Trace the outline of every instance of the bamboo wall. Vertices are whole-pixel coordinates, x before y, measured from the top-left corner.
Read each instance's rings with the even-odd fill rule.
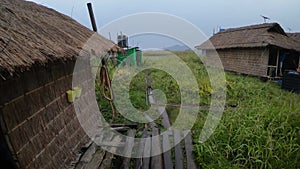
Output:
[[[80,125],[76,115],[74,105],[67,101],[66,91],[72,89],[72,80],[75,61],[64,63],[53,63],[46,66],[35,66],[29,71],[21,73],[19,77],[0,82],[0,91],[1,95],[0,106],[0,112],[1,128],[4,133],[11,152],[17,163],[21,169],[66,168],[70,163],[78,158],[78,153],[81,147],[86,144],[90,140]],[[93,82],[91,75],[90,70],[86,69],[82,69],[79,73],[82,80],[81,86],[83,89],[83,94],[80,99],[85,100],[86,105],[84,105],[85,109],[82,109],[84,115],[88,121],[94,118],[92,114],[93,110],[88,109],[88,103],[93,103],[90,99],[89,95],[94,93]]]
[[[253,75],[257,76],[266,77],[268,68],[269,53],[267,48],[248,48],[246,49],[227,49],[217,50],[217,52],[222,62],[223,66],[225,70],[237,72],[245,74]],[[207,50],[209,51],[206,51],[206,63],[209,67],[209,65],[214,65],[216,62],[216,57],[214,57],[217,53],[211,50]]]

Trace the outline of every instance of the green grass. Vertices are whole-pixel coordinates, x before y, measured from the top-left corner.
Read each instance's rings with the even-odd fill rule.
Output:
[[[198,143],[195,147],[195,151],[198,163],[205,168],[300,168],[300,137],[299,133],[300,121],[300,100],[299,95],[291,93],[281,90],[279,85],[273,82],[263,83],[258,78],[241,76],[227,73],[228,88],[226,109],[222,118],[221,122],[211,138],[206,142],[202,144]],[[205,115],[198,116],[198,123],[193,127],[196,133],[200,132],[205,120]]]
[[[203,168],[300,168],[300,95],[295,94],[282,90],[278,84],[273,82],[262,83],[257,77],[252,77],[237,75],[233,73],[226,73],[227,93],[226,108],[221,121],[213,135],[205,143],[198,143],[198,138],[206,119],[208,111],[200,111],[195,124],[193,128],[194,148],[195,157],[197,164]],[[205,68],[196,56],[191,52],[175,52],[190,68],[195,76],[199,87],[198,89],[200,97],[199,103],[203,106],[210,104],[211,95],[213,91]],[[165,93],[168,103],[180,103],[180,94],[179,87],[174,78],[162,71],[156,70],[152,70],[151,76],[152,80],[152,88],[159,89]],[[134,107],[142,111],[149,109],[145,104],[145,91],[146,85],[145,78],[148,71],[143,71],[133,78],[130,84],[130,100]],[[108,103],[101,96],[97,86],[96,91],[100,107],[105,118],[110,118]],[[172,122],[176,119],[179,109],[171,106],[167,106],[167,110]],[[113,122],[133,123],[119,115]],[[146,59],[144,64],[160,64],[160,62],[152,63]],[[169,59],[162,56],[158,56],[158,60]],[[160,123],[158,119],[156,123]],[[181,73],[179,68],[178,73]]]

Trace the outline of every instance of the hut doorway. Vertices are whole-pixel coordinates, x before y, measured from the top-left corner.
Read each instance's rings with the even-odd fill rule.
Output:
[[[272,45],[269,49],[269,55],[268,72],[268,76],[272,78],[275,78],[280,76],[280,64],[279,66],[280,59],[280,55],[283,53],[281,49],[273,46]]]
[[[273,46],[269,48],[269,55],[268,72],[268,76],[272,78],[282,77],[285,72],[291,70],[296,70],[299,66],[299,53],[291,50],[287,50]]]

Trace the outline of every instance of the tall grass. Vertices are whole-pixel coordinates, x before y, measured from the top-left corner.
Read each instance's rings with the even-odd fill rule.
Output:
[[[294,94],[281,90],[279,85],[272,82],[264,83],[257,79],[259,78],[240,76],[228,73],[227,74],[228,92],[226,108],[221,122],[212,137],[206,142],[202,144],[198,143],[195,147],[195,151],[198,163],[204,168],[300,168],[300,129],[300,99],[299,95]],[[194,127],[195,133],[199,133],[205,120],[205,116],[199,116],[198,123]]]
[[[300,95],[287,92],[280,89],[280,85],[273,82],[262,83],[258,78],[238,75],[231,73],[226,73],[227,93],[226,109],[218,127],[212,136],[204,143],[198,143],[198,137],[200,133],[207,116],[208,111],[200,111],[196,122],[193,128],[194,148],[195,157],[198,165],[204,168],[300,168]],[[210,102],[210,97],[213,92],[210,86],[210,82],[205,68],[198,58],[191,52],[176,52],[175,54],[179,56],[189,66],[196,77],[199,88],[200,99],[199,102],[201,106],[209,106]],[[174,79],[163,71],[154,70],[151,74],[153,88],[162,90],[166,95],[169,103],[180,103],[180,93],[178,85]],[[145,83],[146,72],[140,72],[132,81],[130,87],[130,98],[134,107],[141,110],[147,110],[145,103]],[[110,118],[108,103],[101,96],[97,86],[96,91],[98,97],[99,105],[105,117]],[[167,106],[167,110],[173,122],[175,120],[179,111],[177,107],[171,107]],[[125,123],[130,122],[118,115],[115,121]],[[156,59],[164,59],[162,55]],[[144,64],[149,64],[146,60]]]

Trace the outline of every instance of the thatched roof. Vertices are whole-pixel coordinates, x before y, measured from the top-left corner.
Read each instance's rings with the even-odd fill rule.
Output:
[[[287,33],[287,35],[295,40],[299,41],[300,43],[300,33]]]
[[[293,50],[300,51],[300,43],[289,37],[287,35],[278,23],[267,23],[237,28],[233,28],[222,31],[212,36],[209,40],[198,46],[195,48],[202,49],[213,49],[213,48],[217,49],[238,48],[244,48],[265,47],[271,45],[277,46],[283,48]]]
[[[44,64],[48,62],[59,60],[65,61],[66,60],[75,58],[84,44],[94,33],[92,31],[81,25],[71,18],[46,7],[38,5],[34,3],[21,0],[1,0],[0,5],[0,76],[6,74],[13,75],[13,74],[30,68],[34,64]],[[98,50],[105,52],[111,50],[120,50],[112,42],[100,36],[98,38]]]

